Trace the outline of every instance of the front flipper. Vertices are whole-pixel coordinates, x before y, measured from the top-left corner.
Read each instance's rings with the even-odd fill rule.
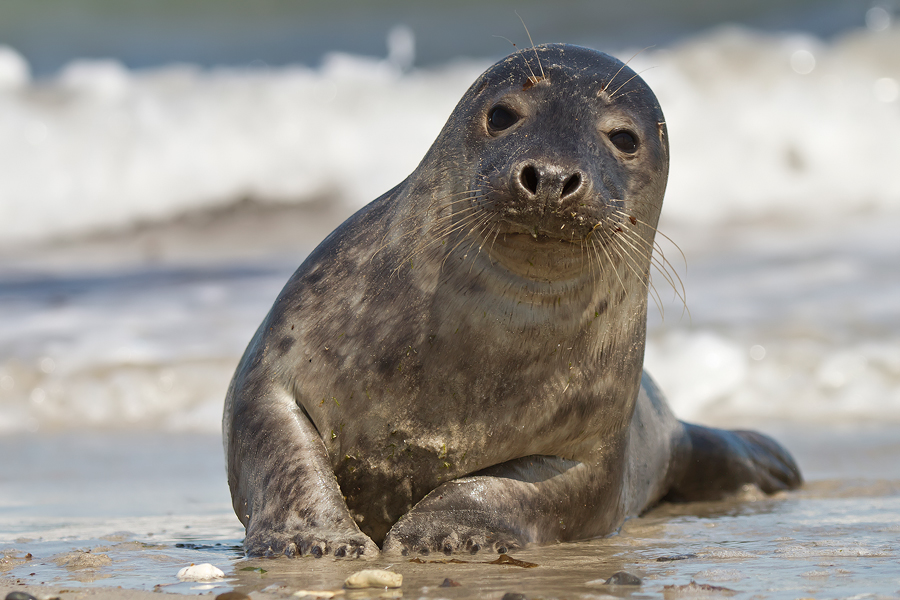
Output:
[[[530,456],[500,464],[470,476],[444,483],[430,493],[397,522],[388,533],[383,547],[385,553],[417,554],[492,551],[503,553],[533,543],[541,544],[606,534],[616,527],[622,516],[620,496],[621,473],[610,474],[584,463],[548,456]]]
[[[228,473],[235,511],[246,528],[245,551],[249,556],[300,555],[350,557],[373,557],[379,554],[378,548],[371,539],[361,532],[349,512],[330,464],[325,447],[315,428],[290,395],[270,379],[252,373],[245,378],[236,378],[228,395],[224,425]]]
[[[684,443],[681,454],[683,461],[678,467],[679,474],[674,480],[665,499],[671,501],[717,500],[737,491],[745,484],[755,485],[767,493],[796,488],[803,482],[798,466],[788,452],[776,442],[767,436],[753,431],[731,431],[704,427],[686,423]]]

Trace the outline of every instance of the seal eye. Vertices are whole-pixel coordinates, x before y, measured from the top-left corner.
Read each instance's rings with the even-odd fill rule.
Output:
[[[616,148],[625,153],[630,154],[634,154],[637,150],[637,141],[634,134],[626,130],[620,130],[614,132],[609,135],[610,140]]]
[[[510,110],[501,105],[497,105],[490,110],[488,116],[488,122],[489,128],[493,131],[502,131],[514,125],[520,118]]]

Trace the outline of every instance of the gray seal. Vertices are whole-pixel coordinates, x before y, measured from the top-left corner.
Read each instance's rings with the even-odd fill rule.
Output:
[[[236,513],[246,528],[245,551],[251,555],[371,556],[383,551],[403,553],[509,551],[523,546],[597,537],[614,532],[627,516],[638,514],[662,500],[715,499],[753,483],[768,493],[797,486],[802,478],[792,458],[777,443],[759,434],[710,429],[678,422],[643,367],[651,251],[667,179],[669,150],[664,116],[651,89],[625,64],[598,51],[567,45],[546,45],[513,54],[487,70],[464,95],[420,165],[406,180],[350,217],[312,252],[285,286],[247,348],[228,390],[223,423],[229,483]]]

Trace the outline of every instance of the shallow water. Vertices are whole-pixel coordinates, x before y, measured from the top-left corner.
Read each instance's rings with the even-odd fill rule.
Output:
[[[0,455],[18,457],[5,465],[0,514],[0,573],[4,582],[44,583],[64,589],[101,585],[192,594],[266,589],[274,595],[302,590],[337,590],[346,576],[361,567],[388,567],[404,575],[403,595],[427,598],[498,597],[508,591],[519,591],[531,598],[594,598],[604,594],[640,598],[694,597],[689,582],[732,589],[714,592],[740,598],[797,598],[805,595],[837,597],[890,597],[899,595],[900,465],[896,460],[900,428],[798,428],[787,426],[771,429],[795,454],[809,481],[800,490],[768,497],[751,491],[732,501],[661,506],[641,517],[627,521],[619,533],[604,539],[523,550],[513,557],[539,565],[533,568],[488,564],[496,555],[456,556],[465,563],[448,563],[443,556],[424,556],[422,565],[397,556],[362,562],[327,559],[243,559],[239,545],[244,531],[230,509],[218,436],[101,433],[8,438],[0,442]],[[175,573],[185,565],[209,562],[223,570],[227,578],[207,584],[179,582]],[[624,570],[644,579],[640,588],[602,585],[613,573]],[[438,587],[447,577],[462,585],[450,589]]]

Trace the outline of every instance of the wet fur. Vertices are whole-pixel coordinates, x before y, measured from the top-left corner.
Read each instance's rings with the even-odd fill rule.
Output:
[[[771,441],[680,424],[642,368],[649,278],[655,232],[668,172],[668,144],[662,112],[647,85],[621,62],[593,50],[554,44],[516,53],[491,68],[471,86],[414,174],[354,215],[324,240],[290,279],[247,349],[229,389],[223,423],[229,479],[235,511],[247,528],[245,548],[249,554],[372,556],[382,546],[389,552],[507,551],[523,545],[594,537],[614,531],[626,516],[637,514],[667,495],[679,499],[718,497],[751,482],[771,491],[799,484],[799,473],[788,455]],[[521,117],[510,131],[487,130],[489,109],[504,102]],[[639,151],[631,156],[617,151],[607,136],[618,127],[630,128],[640,137]],[[541,172],[533,193],[521,173],[529,164]],[[529,57],[540,62],[540,79],[528,64]],[[695,477],[713,464],[710,477]]]

